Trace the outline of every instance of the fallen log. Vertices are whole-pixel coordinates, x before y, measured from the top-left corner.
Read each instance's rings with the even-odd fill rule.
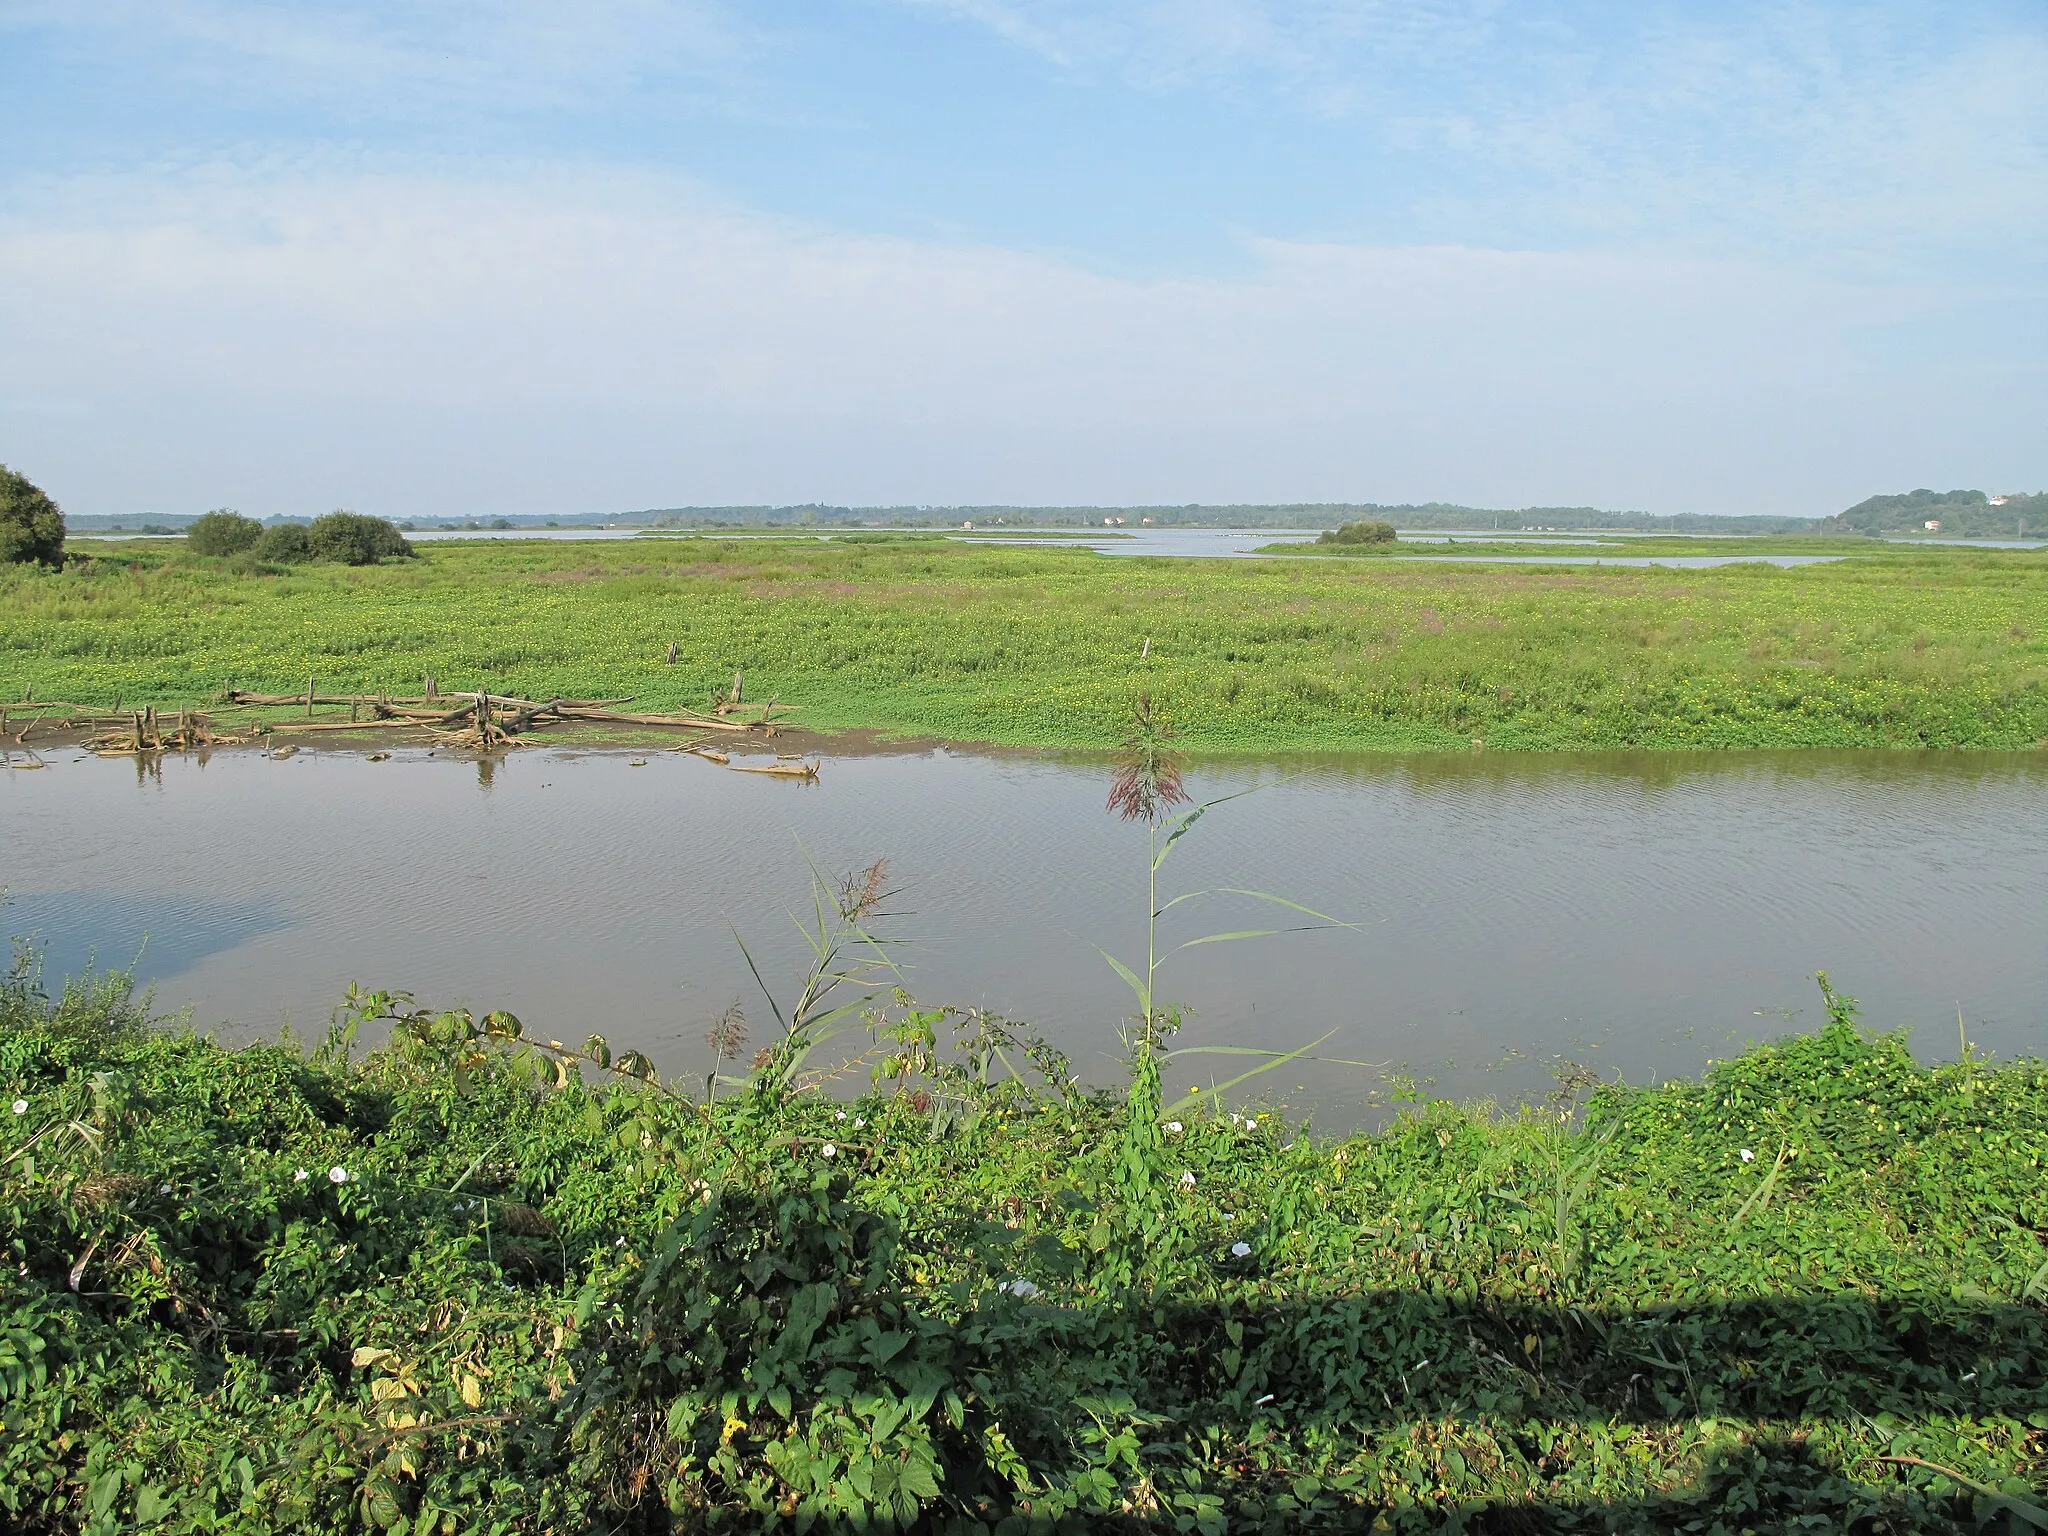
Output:
[[[411,719],[399,720],[386,719],[365,721],[287,721],[270,725],[267,733],[275,735],[330,731],[369,731],[431,727],[432,721]],[[462,714],[466,717],[472,712],[466,709]]]
[[[779,761],[768,765],[755,765],[737,764],[731,765],[730,771],[735,771],[794,778],[817,779],[820,765],[817,761],[807,763]]]
[[[755,723],[726,720],[710,716],[691,714],[671,715],[631,713],[587,708],[577,708],[565,703],[558,708],[557,713],[561,719],[730,731],[747,731],[755,728]]]

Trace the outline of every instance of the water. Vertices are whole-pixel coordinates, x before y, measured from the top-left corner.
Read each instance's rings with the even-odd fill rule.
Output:
[[[1124,530],[1130,537],[1046,539],[1023,534],[1013,537],[976,538],[975,542],[1088,548],[1108,555],[1238,558],[1324,558],[1261,552],[1266,545],[1314,543],[1315,531],[1156,528]],[[1644,566],[1705,568],[1747,562],[1789,567],[1832,562],[1846,557],[1819,555],[1676,556],[1636,554],[1578,553],[1558,554],[1439,554],[1375,557],[1380,560],[1473,563]],[[1459,536],[1534,547],[1598,546],[1607,539],[1472,534]],[[1403,544],[1443,544],[1455,535],[1438,533],[1401,534]]]
[[[1787,568],[1836,562],[1847,556],[1746,554],[1737,556],[1653,556],[1477,554],[1381,557],[1400,561],[1425,561],[1435,563],[1493,563],[1559,565],[1593,565],[1706,569],[1741,563],[1755,563]]]
[[[737,930],[779,987],[799,970],[803,947],[786,913],[807,903],[805,854],[834,874],[889,857],[910,984],[923,999],[988,1006],[1039,1026],[1097,1079],[1112,1074],[1115,1026],[1133,1004],[1094,946],[1141,956],[1145,834],[1106,815],[1100,762],[943,753],[827,757],[816,785],[732,773],[691,757],[528,749],[495,762],[305,751],[285,762],[233,751],[140,774],[130,761],[57,758],[45,772],[0,772],[0,882],[13,892],[0,926],[47,940],[55,967],[134,954],[167,1002],[192,1002],[198,1022],[247,1036],[320,1029],[348,981],[408,989],[433,1004],[511,1008],[536,1032],[574,1039],[596,1028],[672,1068],[702,1067],[707,1021],[738,997],[761,1032],[769,1020],[732,937]],[[1820,966],[1882,1026],[1912,1025],[1923,1053],[1953,1054],[1959,1002],[1973,1039],[2006,1054],[2048,1051],[2047,754],[1813,753],[1331,758],[1194,767],[1189,784],[1202,796],[1264,786],[1209,813],[1166,864],[1167,890],[1230,886],[1271,891],[1361,926],[1189,949],[1167,969],[1161,995],[1195,1006],[1184,1040],[1292,1047],[1335,1029],[1324,1055],[1409,1066],[1454,1096],[1540,1092],[1549,1059],[1565,1056],[1634,1080],[1692,1071],[1745,1040],[1816,1025]],[[1265,1079],[1333,1124],[1357,1114],[1374,1072],[1326,1063]],[[1171,938],[1311,920],[1239,896],[1177,908]]]

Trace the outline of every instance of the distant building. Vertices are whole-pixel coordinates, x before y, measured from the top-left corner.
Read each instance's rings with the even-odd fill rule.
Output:
[[[1924,522],[1924,530],[1931,532],[1937,532],[1941,530],[1943,522],[1939,519],[1929,519]]]
[[[1988,498],[1988,504],[1994,506],[2001,506],[2006,504],[2009,498],[2004,495],[1993,495]]]
[[[971,521],[963,521],[961,528],[966,531],[971,531],[975,528],[975,524]]]

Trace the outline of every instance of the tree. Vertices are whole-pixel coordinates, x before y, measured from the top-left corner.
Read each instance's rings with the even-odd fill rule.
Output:
[[[1358,521],[1344,524],[1332,531],[1325,531],[1319,536],[1318,543],[1346,545],[1364,545],[1396,542],[1397,533],[1393,524],[1377,521]]]
[[[279,523],[266,528],[254,551],[258,558],[265,561],[281,563],[297,563],[315,558],[307,526],[295,523]]]
[[[61,510],[40,488],[4,464],[0,464],[0,563],[36,562],[57,567],[63,563],[64,524]]]
[[[339,510],[314,520],[307,530],[314,558],[356,565],[376,564],[385,559],[412,557],[416,552],[399,530],[387,520]]]
[[[263,538],[264,530],[260,523],[226,508],[211,511],[196,519],[186,530],[187,546],[192,552],[206,556],[227,556],[253,547]]]

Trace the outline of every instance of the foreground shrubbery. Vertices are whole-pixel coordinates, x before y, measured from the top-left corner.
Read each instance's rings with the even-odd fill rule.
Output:
[[[146,1017],[119,977],[74,985],[50,1003],[20,968],[1,996],[0,1508],[16,1531],[742,1531],[847,1518],[972,1530],[1965,1530],[2035,1521],[2048,1444],[2046,1072],[2039,1064],[1918,1066],[1897,1038],[1866,1036],[1839,1004],[1823,1032],[1752,1050],[1696,1083],[1598,1091],[1579,1113],[1421,1107],[1381,1133],[1318,1141],[1260,1115],[1162,1119],[1154,1075],[1142,1060],[1129,1098],[1084,1092],[1042,1051],[1043,1084],[987,1084],[999,1027],[979,1019],[966,1068],[899,1056],[887,1092],[845,1105],[797,1088],[800,1056],[778,1046],[742,1089],[708,1107],[641,1080],[644,1062],[523,1046],[508,1019],[411,1015],[388,1048],[351,1063],[342,1033],[310,1056],[280,1045],[231,1049]]]

